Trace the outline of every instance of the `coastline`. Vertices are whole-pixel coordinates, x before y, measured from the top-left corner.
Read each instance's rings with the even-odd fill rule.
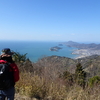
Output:
[[[63,43],[61,43],[67,46],[68,47],[72,47],[77,48],[72,51],[72,55],[76,55],[78,56],[74,59],[77,59],[90,56],[95,55],[100,55],[100,44],[93,43],[87,44],[83,43],[79,43],[71,41],[66,42]]]
[[[72,52],[73,55],[77,55],[79,56],[74,59],[77,59],[82,58],[94,55],[100,55],[100,50],[88,49],[77,49]]]

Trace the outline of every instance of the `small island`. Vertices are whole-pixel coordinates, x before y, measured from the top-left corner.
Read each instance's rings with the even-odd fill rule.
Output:
[[[55,47],[51,47],[50,50],[51,51],[57,51],[63,48],[56,46]]]

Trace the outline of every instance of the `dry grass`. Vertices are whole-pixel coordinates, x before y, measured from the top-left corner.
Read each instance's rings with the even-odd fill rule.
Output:
[[[39,100],[100,100],[100,86],[95,86],[91,88],[88,87],[83,90],[81,87],[75,84],[72,86],[68,85],[64,79],[60,78],[59,77],[59,76],[62,72],[64,70],[59,67],[58,68],[56,63],[56,65],[52,64],[45,61],[45,63],[40,62],[31,69],[34,69],[34,72],[27,71],[24,69],[25,70],[20,73],[20,80],[16,85],[16,93],[20,94],[22,97],[22,95],[25,96],[32,98],[37,98]],[[55,66],[56,66],[57,67],[53,67]],[[22,99],[25,100],[27,99]]]
[[[61,80],[57,81],[58,80],[54,81],[50,80],[47,79],[46,81],[46,78],[38,76],[39,75],[34,75],[31,73],[21,73],[21,77],[20,81],[16,84],[16,92],[22,94],[20,95],[24,95],[32,97],[41,98],[45,98],[52,97],[52,100],[61,100],[61,98],[63,98],[67,96],[66,93],[66,87],[59,82]]]

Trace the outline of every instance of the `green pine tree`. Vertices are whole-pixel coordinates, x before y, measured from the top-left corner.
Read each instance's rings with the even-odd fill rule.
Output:
[[[28,59],[26,57],[27,53],[25,54],[21,54],[18,52],[14,52],[13,59],[15,62],[24,62]]]
[[[86,73],[83,69],[81,63],[79,63],[76,65],[75,76],[75,80],[76,84],[77,84],[84,88],[86,83]]]

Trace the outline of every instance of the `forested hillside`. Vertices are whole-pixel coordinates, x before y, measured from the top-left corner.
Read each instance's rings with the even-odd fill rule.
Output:
[[[74,73],[76,68],[76,64],[79,63],[81,63],[83,70],[87,72],[90,76],[91,77],[95,76],[96,75],[100,75],[100,56],[98,55],[95,55],[91,56],[78,59],[71,59],[66,57],[54,56],[46,57],[42,59],[40,59],[40,61],[45,62],[45,59],[47,63],[51,63],[55,65],[58,65],[53,67],[58,67],[58,66],[62,68],[64,71],[65,69],[71,73]],[[39,62],[38,60],[37,64]]]

